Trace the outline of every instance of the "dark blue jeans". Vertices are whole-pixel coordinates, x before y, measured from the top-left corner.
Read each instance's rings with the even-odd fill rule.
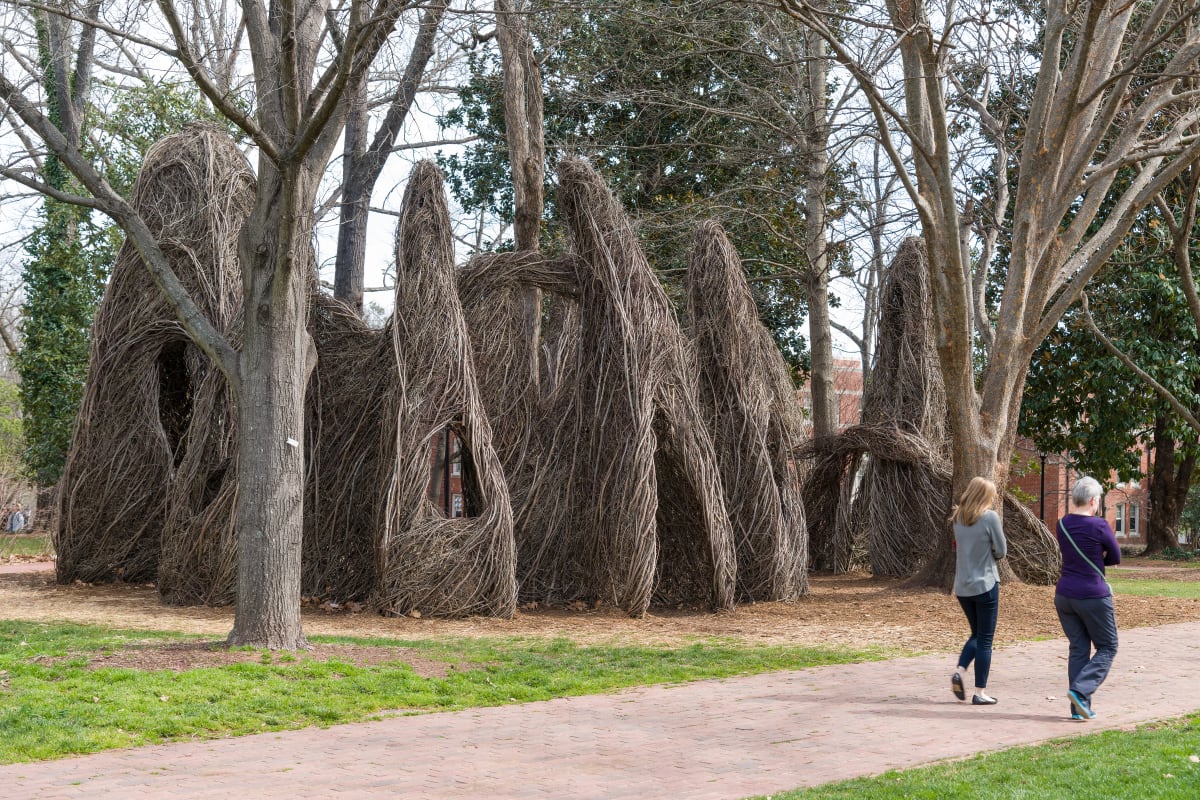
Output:
[[[1118,638],[1112,597],[1081,599],[1067,598],[1056,594],[1054,601],[1060,622],[1069,642],[1068,676],[1069,688],[1084,696],[1090,703],[1091,695],[1107,677],[1117,652]]]
[[[963,647],[958,663],[964,669],[975,662],[975,687],[980,688],[986,687],[991,664],[993,642],[998,613],[999,583],[987,592],[978,595],[958,598],[970,626],[971,635]]]

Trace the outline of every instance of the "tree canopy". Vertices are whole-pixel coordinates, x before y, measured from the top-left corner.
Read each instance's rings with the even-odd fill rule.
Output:
[[[530,19],[531,32],[540,46],[545,84],[546,153],[551,163],[563,154],[585,153],[601,170],[610,186],[637,221],[639,238],[658,273],[677,290],[696,222],[707,217],[720,221],[736,241],[754,289],[760,314],[794,368],[805,363],[805,338],[796,331],[807,310],[801,276],[805,266],[803,200],[804,160],[798,152],[800,95],[796,49],[797,25],[773,20],[753,6],[691,2],[666,4],[639,0],[626,0],[616,6],[593,11],[581,6],[551,4]],[[511,221],[513,213],[497,56],[488,48],[471,54],[469,77],[459,91],[461,104],[446,115],[447,124],[460,125],[480,138],[461,153],[444,154],[440,159],[456,198],[465,209]],[[554,193],[548,186],[547,228],[553,242]],[[843,193],[833,190],[834,216],[844,213],[837,204]],[[505,248],[505,239],[484,241],[487,248]]]

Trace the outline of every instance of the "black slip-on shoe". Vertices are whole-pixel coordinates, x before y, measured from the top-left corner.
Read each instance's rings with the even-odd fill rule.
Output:
[[[998,703],[997,699],[989,696],[982,696],[975,694],[972,698],[972,705],[993,705]]]
[[[952,691],[954,695],[958,700],[963,701],[966,699],[964,686],[961,675],[956,672],[952,676],[951,682],[952,686]]]

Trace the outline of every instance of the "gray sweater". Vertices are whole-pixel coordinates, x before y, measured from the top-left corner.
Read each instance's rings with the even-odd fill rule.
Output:
[[[957,522],[953,525],[956,547],[956,567],[954,594],[960,597],[970,597],[988,592],[1000,581],[996,559],[1005,557],[1007,549],[1000,518],[995,511],[988,510],[973,524],[968,526]]]

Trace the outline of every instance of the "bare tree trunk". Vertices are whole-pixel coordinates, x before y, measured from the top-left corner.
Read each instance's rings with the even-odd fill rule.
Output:
[[[339,230],[335,263],[334,296],[347,304],[361,316],[364,310],[365,252],[369,203],[374,183],[360,167],[360,162],[366,150],[368,117],[366,84],[362,83],[351,90],[344,140],[342,200],[340,211]]]
[[[503,64],[503,102],[514,192],[514,235],[516,250],[537,251],[544,205],[544,119],[541,74],[527,26],[518,3],[507,0],[496,0],[497,38]],[[521,288],[518,298],[522,341],[528,348],[524,356],[530,376],[528,385],[536,392],[540,377],[538,361],[541,320],[541,293],[537,288]]]
[[[838,400],[835,390],[829,298],[829,269],[827,227],[828,158],[829,130],[827,111],[828,48],[824,40],[808,28],[804,31],[803,70],[799,76],[801,101],[799,141],[803,171],[806,269],[805,285],[807,297],[810,358],[809,380],[813,439],[817,443],[830,441],[838,432]],[[836,561],[833,551],[835,520],[809,514],[807,518],[810,538],[810,556],[816,569],[832,569]]]
[[[832,342],[829,307],[829,269],[827,231],[828,154],[829,134],[827,99],[828,50],[823,38],[809,29],[805,29],[805,60],[802,120],[802,138],[804,179],[806,255],[808,272],[806,281],[808,308],[811,363],[811,390],[813,437],[819,440],[836,435],[838,428],[838,410],[834,384]]]
[[[189,45],[192,26],[184,5],[161,0],[156,4],[174,39],[174,55],[210,103],[254,140],[260,155],[254,212],[239,233],[238,256],[243,272],[243,344],[240,352],[202,312],[181,281],[146,222],[63,133],[62,126],[45,116],[39,100],[26,96],[6,65],[0,72],[0,98],[91,192],[88,198],[21,175],[18,179],[52,198],[102,210],[119,223],[190,338],[222,371],[238,397],[239,475],[237,508],[238,586],[232,642],[287,649],[304,646],[299,609],[302,514],[304,392],[316,355],[306,328],[308,295],[313,277],[312,231],[316,188],[343,131],[347,112],[346,88],[359,85],[407,7],[405,3],[351,4],[343,44],[354,50],[327,59],[321,45],[336,34],[321,29],[326,22],[323,3],[242,3],[241,15],[253,65],[256,102],[253,115],[233,103]],[[424,19],[439,18],[445,0],[435,0]],[[0,164],[0,172],[11,179],[15,173]],[[372,154],[385,158],[390,146]]]
[[[544,180],[544,133],[541,73],[520,5],[509,0],[496,0],[497,38],[503,65],[503,98],[507,140],[509,145],[515,206],[514,233],[517,250],[537,250],[543,208]]]
[[[436,0],[425,10],[408,62],[387,113],[369,147],[367,143],[368,112],[366,80],[352,88],[345,133],[342,198],[339,223],[339,236],[335,264],[334,295],[348,304],[361,315],[364,307],[365,248],[371,195],[415,99],[419,85],[434,51],[435,37],[447,6],[446,0]]]
[[[300,617],[300,563],[303,520],[303,450],[304,400],[309,342],[305,324],[307,305],[307,277],[313,265],[308,257],[308,231],[302,223],[287,242],[280,241],[281,220],[292,214],[300,221],[311,217],[290,206],[290,199],[309,196],[270,169],[261,174],[256,206],[239,239],[239,256],[243,266],[246,303],[244,340],[239,363],[242,379],[238,395],[239,425],[239,460],[237,512],[238,582],[234,627],[229,636],[230,645],[251,644],[276,649],[294,649],[305,646]],[[276,279],[287,275],[286,285],[277,285]]]
[[[1005,485],[1025,374],[1034,348],[1051,333],[1088,282],[1118,248],[1142,209],[1200,155],[1194,134],[1200,111],[1187,82],[1194,79],[1200,30],[1190,24],[1191,12],[1167,1],[1136,7],[1104,0],[1079,3],[1048,0],[1036,36],[1042,56],[1035,80],[1010,87],[1029,94],[1022,119],[1009,107],[991,131],[1022,131],[1003,286],[986,365],[977,377],[972,316],[983,322],[983,309],[977,309],[956,192],[959,159],[951,132],[954,120],[947,107],[947,90],[955,59],[951,49],[979,41],[965,34],[975,20],[951,6],[938,6],[936,30],[923,0],[888,0],[887,9],[903,68],[904,109],[897,108],[876,78],[876,68],[845,44],[846,10],[837,18],[802,0],[780,0],[783,9],[819,33],[863,90],[877,124],[877,131],[920,218],[928,252],[936,342],[948,404],[953,464],[953,495],[959,495],[973,476],[983,476]],[[946,577],[949,545],[943,536],[926,577],[941,584]],[[892,129],[902,130],[911,148],[905,152],[893,141]],[[1008,220],[1007,208],[993,207],[993,221]],[[978,98],[977,105],[991,104],[991,94]],[[981,48],[975,55],[986,60],[992,54]]]

